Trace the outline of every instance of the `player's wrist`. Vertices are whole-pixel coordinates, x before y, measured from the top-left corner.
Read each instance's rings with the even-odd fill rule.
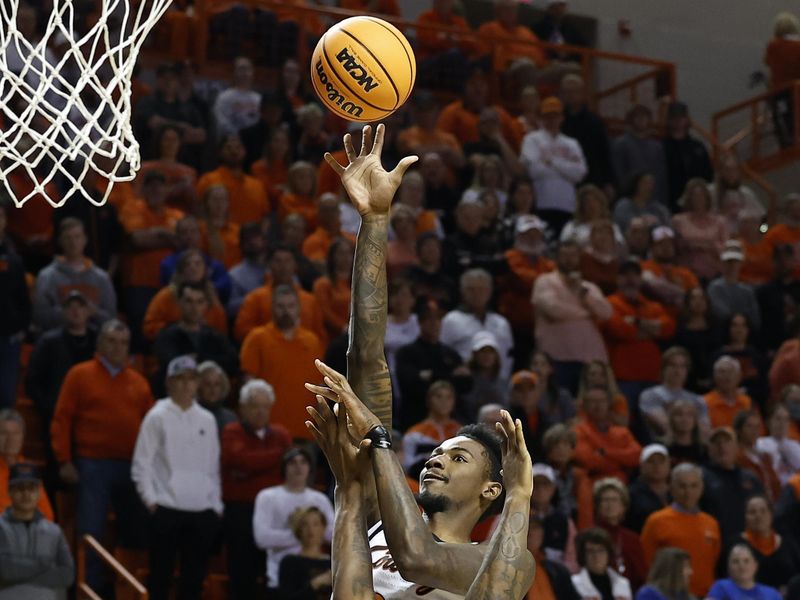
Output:
[[[385,211],[376,212],[372,210],[368,212],[361,214],[362,221],[366,223],[372,223],[382,225],[388,225],[389,221],[389,208]]]
[[[391,450],[392,446],[391,433],[388,429],[381,425],[373,426],[365,435],[364,440],[370,440],[372,450],[381,449]]]

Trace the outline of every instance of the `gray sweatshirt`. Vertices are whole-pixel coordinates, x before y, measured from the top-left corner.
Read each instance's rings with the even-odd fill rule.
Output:
[[[0,600],[60,600],[66,597],[66,591],[74,579],[74,563],[64,536],[59,526],[47,520],[37,511],[33,520],[27,524],[15,518],[9,508],[0,518]]]
[[[67,265],[61,257],[56,257],[51,264],[44,268],[37,276],[33,310],[33,322],[42,332],[63,325],[62,310],[62,300],[73,289],[80,291],[86,298],[96,306],[96,312],[92,319],[94,324],[99,325],[117,315],[117,298],[111,281],[107,273],[93,264],[90,260],[86,259],[86,268],[77,270]]]

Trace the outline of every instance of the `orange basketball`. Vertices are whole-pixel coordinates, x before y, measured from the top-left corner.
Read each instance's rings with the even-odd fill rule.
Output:
[[[367,16],[347,18],[331,27],[320,39],[313,53],[311,63],[311,76],[316,93],[329,109],[343,118],[351,121],[370,122],[383,119],[402,106],[410,95],[416,77],[416,63],[413,50],[403,34],[391,24],[378,18]]]

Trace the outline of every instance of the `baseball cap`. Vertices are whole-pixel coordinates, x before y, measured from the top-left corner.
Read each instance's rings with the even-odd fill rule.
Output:
[[[737,438],[735,431],[731,427],[725,426],[720,426],[713,429],[709,437],[709,441],[713,441],[713,440],[721,435],[725,435],[736,442]]]
[[[84,305],[88,305],[88,301],[83,293],[76,289],[71,289],[67,294],[62,301],[62,306],[66,306],[70,303],[74,301],[82,302]]]
[[[726,243],[722,253],[721,253],[720,257],[723,262],[731,260],[742,261],[744,260],[744,255],[742,251],[741,244],[737,241],[731,240]]]
[[[657,242],[661,241],[665,239],[674,239],[675,235],[674,231],[670,227],[664,226],[659,226],[654,229],[652,233],[653,242]]]
[[[521,370],[514,373],[511,378],[511,385],[512,387],[526,383],[534,385],[538,382],[538,376],[530,370]]]
[[[563,105],[560,99],[553,96],[550,96],[541,101],[539,109],[540,114],[544,115],[547,114],[563,114]]]
[[[640,454],[640,464],[642,464],[654,455],[659,454],[669,458],[669,452],[667,448],[662,444],[655,443],[647,445],[643,448]]]
[[[552,483],[556,483],[556,474],[554,469],[550,466],[544,463],[535,463],[532,468],[532,477],[534,478],[538,476],[544,477]]]
[[[473,336],[471,349],[473,352],[489,346],[499,352],[499,345],[495,336],[490,331],[479,331]]]
[[[522,215],[517,218],[515,229],[516,233],[523,233],[535,229],[544,232],[546,228],[546,224],[541,219],[534,215]]]
[[[41,476],[39,470],[35,465],[28,463],[17,463],[9,468],[8,486],[10,487],[17,484],[32,482],[41,482]]]
[[[167,368],[167,378],[181,375],[188,372],[195,373],[197,372],[197,363],[190,355],[183,355],[175,358],[170,361]]]

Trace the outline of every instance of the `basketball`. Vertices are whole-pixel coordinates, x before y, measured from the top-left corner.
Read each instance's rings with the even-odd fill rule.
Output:
[[[416,63],[413,51],[405,36],[395,27],[382,19],[366,16],[359,16],[346,19],[331,27],[318,42],[311,59],[311,76],[316,93],[326,106],[336,114],[349,121],[370,122],[384,119],[403,105],[410,96],[416,76]]]

